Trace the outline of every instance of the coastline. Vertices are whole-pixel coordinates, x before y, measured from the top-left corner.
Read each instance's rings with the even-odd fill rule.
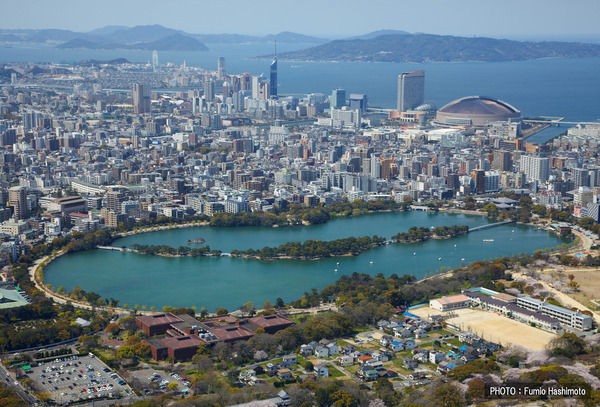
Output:
[[[115,239],[146,233],[166,230],[187,228],[209,226],[209,222],[205,221],[192,221],[179,224],[172,224],[153,226],[149,226],[140,228],[125,232],[122,232],[115,234]]]

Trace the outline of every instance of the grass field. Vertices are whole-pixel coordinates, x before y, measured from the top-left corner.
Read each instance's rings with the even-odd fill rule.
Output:
[[[455,326],[464,331],[470,331],[487,340],[504,346],[517,345],[532,351],[537,351],[544,350],[546,346],[556,335],[530,326],[526,324],[498,315],[494,313],[475,309],[460,309],[454,311],[456,317],[447,319],[447,323]],[[430,315],[438,315],[444,313],[427,307],[420,308],[411,310],[412,313],[426,319]]]

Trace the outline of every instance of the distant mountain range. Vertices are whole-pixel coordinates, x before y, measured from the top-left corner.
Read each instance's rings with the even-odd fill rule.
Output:
[[[413,34],[386,30],[348,39],[333,41],[302,50],[280,54],[280,59],[308,61],[352,61],[375,62],[424,62],[469,61],[496,62],[558,57],[600,57],[600,44],[590,44],[574,42],[528,42],[480,37],[473,38],[425,34]]]
[[[593,44],[577,42],[544,42],[520,41],[480,37],[463,37],[414,33],[396,30],[381,30],[353,37],[331,41],[321,38],[290,32],[260,36],[233,34],[192,34],[158,25],[146,25],[131,27],[113,25],[100,28],[84,33],[60,29],[20,30],[0,29],[0,42],[13,46],[21,44],[41,43],[63,49],[81,48],[92,49],[129,49],[171,51],[208,51],[206,44],[274,43],[275,42],[313,45],[307,49],[279,54],[280,59],[296,60],[390,62],[481,61],[487,62],[509,61],[558,57],[600,57],[600,44]]]
[[[0,29],[0,41],[14,45],[21,43],[41,43],[53,45],[62,49],[78,48],[95,49],[131,49],[168,51],[205,51],[209,49],[204,43],[259,43],[272,42],[276,40],[282,43],[294,43],[321,44],[329,40],[290,32],[285,32],[263,36],[255,36],[232,34],[192,34],[158,25],[148,25],[129,27],[113,25],[102,27],[86,33],[55,29],[25,30],[16,30]]]

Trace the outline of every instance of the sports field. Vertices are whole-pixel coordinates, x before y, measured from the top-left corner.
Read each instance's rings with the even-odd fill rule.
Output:
[[[519,322],[494,313],[475,309],[459,309],[452,312],[457,316],[445,320],[449,324],[458,328],[462,331],[470,331],[487,340],[504,346],[517,345],[532,351],[537,351],[544,350],[546,346],[556,335],[530,326],[524,323]],[[441,315],[445,313],[426,307],[409,310],[410,312],[425,319],[431,315]]]

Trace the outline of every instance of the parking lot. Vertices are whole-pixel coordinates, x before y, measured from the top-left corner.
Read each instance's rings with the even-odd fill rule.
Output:
[[[50,398],[58,404],[66,405],[77,401],[101,398],[127,397],[134,394],[126,382],[100,360],[91,354],[87,356],[70,356],[55,359],[41,363],[36,367],[32,367],[28,374],[34,385],[39,391],[48,393]]]
[[[158,394],[164,392],[172,391],[187,394],[190,392],[190,383],[189,379],[174,372],[167,372],[160,370],[155,370],[147,368],[147,369],[132,371],[131,375],[141,383],[142,391],[145,395]]]

